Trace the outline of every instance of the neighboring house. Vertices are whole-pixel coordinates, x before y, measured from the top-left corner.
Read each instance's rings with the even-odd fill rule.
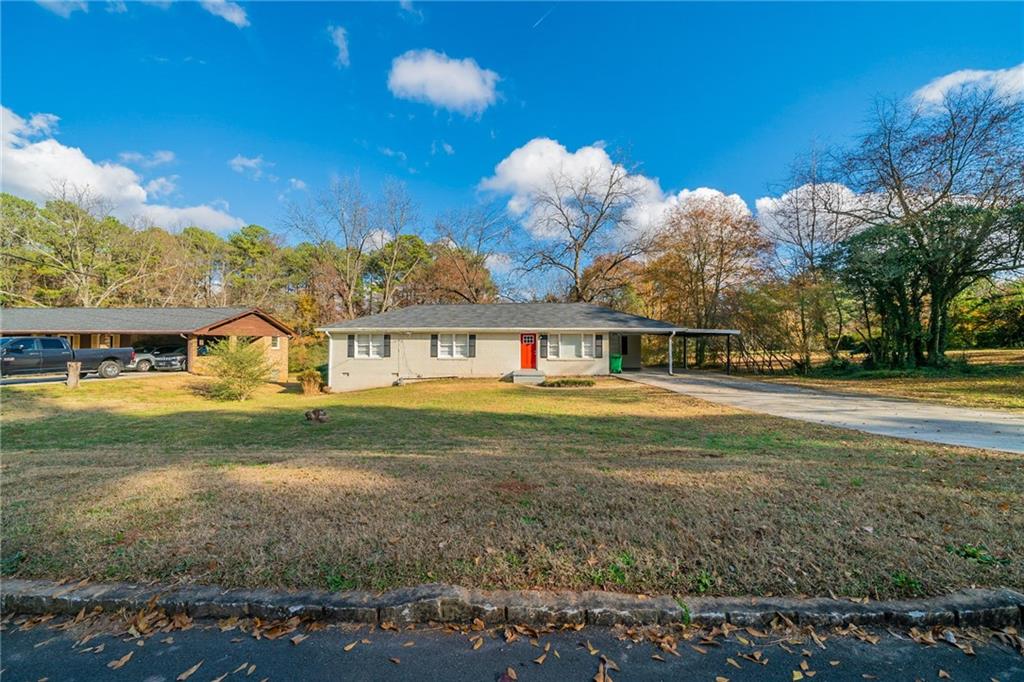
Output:
[[[261,345],[274,366],[277,381],[288,381],[288,341],[295,334],[286,324],[256,308],[40,308],[0,308],[0,336],[59,336],[67,339],[74,349],[82,348],[180,346],[186,349],[188,372],[203,373],[207,359],[203,357],[201,349],[218,339],[248,339]]]
[[[670,349],[673,336],[736,335],[736,330],[698,330],[681,328],[669,323],[583,303],[504,303],[498,304],[420,305],[337,323],[318,329],[328,335],[329,351],[328,387],[332,392],[390,385],[403,380],[451,377],[495,377],[535,383],[547,375],[609,375],[611,354],[622,355],[623,370],[641,369],[641,341],[644,335],[669,336]]]

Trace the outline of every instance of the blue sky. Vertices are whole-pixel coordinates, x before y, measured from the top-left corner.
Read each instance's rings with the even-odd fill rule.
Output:
[[[23,154],[4,163],[5,190],[41,196],[48,173],[66,169],[70,179],[100,185],[128,210],[149,206],[163,223],[202,222],[221,230],[243,221],[279,228],[285,203],[327,183],[332,176],[358,173],[370,189],[389,175],[407,182],[427,223],[437,211],[472,203],[501,160],[536,138],[551,138],[571,152],[603,141],[607,150],[622,149],[666,194],[705,186],[740,195],[750,206],[782,180],[794,156],[817,143],[843,143],[861,128],[876,95],[906,97],[938,78],[967,68],[1023,80],[1021,72],[1001,72],[1024,62],[1024,3],[689,4],[473,3],[227,3],[153,2],[68,4],[5,2],[2,6],[2,103],[5,108],[5,141]],[[330,29],[343,28],[347,58],[340,54]],[[493,185],[514,194],[515,179]],[[406,69],[395,81],[396,57]]]

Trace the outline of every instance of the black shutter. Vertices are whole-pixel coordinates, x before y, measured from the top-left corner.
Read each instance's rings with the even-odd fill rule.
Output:
[[[347,357],[352,358],[355,356],[355,335],[349,334],[347,338]]]
[[[469,334],[468,339],[468,357],[472,358],[476,357],[476,334]]]
[[[382,357],[387,358],[391,357],[391,335],[386,333],[383,337],[383,350]]]
[[[599,334],[595,336],[595,358],[603,358],[603,335]]]
[[[438,335],[432,333],[430,343],[430,357],[434,358],[438,357]]]
[[[546,359],[548,356],[548,335],[544,334],[539,335],[539,357]]]

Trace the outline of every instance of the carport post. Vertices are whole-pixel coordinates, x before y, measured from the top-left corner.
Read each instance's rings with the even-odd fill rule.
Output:
[[[731,335],[726,335],[727,357],[726,365],[727,375],[731,374]]]
[[[683,337],[683,350],[682,361],[683,369],[686,370],[687,368],[687,357],[688,353],[687,348],[687,341],[688,337],[684,332]]]
[[[671,375],[673,374],[673,338],[675,334],[674,331],[669,334],[668,341],[668,374]]]

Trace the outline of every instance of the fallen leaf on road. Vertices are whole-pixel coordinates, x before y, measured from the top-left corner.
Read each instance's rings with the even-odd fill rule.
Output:
[[[293,645],[297,645],[309,637],[309,635],[303,634],[301,635],[296,635],[290,639]]]
[[[943,679],[950,679],[950,674],[945,671],[941,669],[938,672],[938,678]]]
[[[517,673],[512,667],[507,667],[505,675],[510,679],[514,681],[518,680]]]
[[[736,660],[730,657],[726,659],[726,662],[730,665],[738,669],[741,669],[741,667]]]
[[[122,668],[132,657],[134,652],[129,652],[121,658],[108,662],[107,667],[116,670]]]
[[[483,646],[483,639],[482,637],[478,637],[473,640],[474,642],[473,646],[472,647],[473,650],[477,650]]]
[[[389,621],[382,621],[379,626],[381,630],[388,630],[397,631],[397,628],[393,622]]]
[[[655,654],[650,657],[654,660],[662,662],[665,662],[665,659],[661,656],[657,654]]]
[[[248,666],[248,662],[243,662],[242,664],[238,666],[235,670],[233,670],[231,674],[235,674],[243,670]]]
[[[222,682],[226,678],[229,673],[225,673],[220,676],[210,681],[212,682]]]
[[[359,642],[358,641],[354,641],[342,647],[344,651],[347,652],[351,651]]]
[[[471,626],[471,630],[476,631],[482,631],[485,627],[484,622],[479,618],[474,618]]]
[[[390,662],[391,662],[397,665],[398,664],[400,664],[400,659],[396,657],[391,657],[390,659],[389,657]]]
[[[799,670],[793,670],[792,673],[792,681],[797,682],[804,679],[804,675]]]
[[[546,659],[547,655],[548,654],[542,654],[537,658],[532,660],[535,664],[542,665]]]
[[[703,655],[705,655],[708,653],[707,649],[701,647],[696,645],[690,645],[693,650]]]
[[[177,682],[182,682],[192,676],[203,664],[204,660],[200,660],[200,661],[185,671],[178,675],[176,679]]]
[[[401,645],[405,648],[411,647],[415,646],[415,642],[413,641],[408,641]]]

